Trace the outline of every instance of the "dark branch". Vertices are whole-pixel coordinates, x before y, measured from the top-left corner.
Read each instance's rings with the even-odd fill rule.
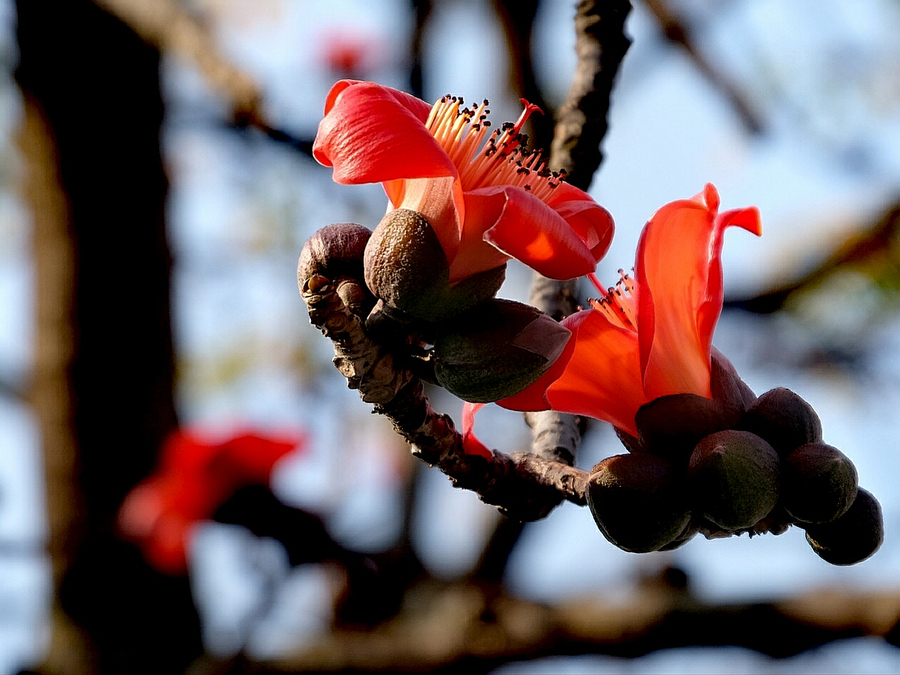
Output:
[[[510,517],[521,520],[534,520],[545,516],[562,498],[584,506],[587,474],[566,464],[527,453],[504,454],[496,451],[489,457],[465,453],[461,437],[449,416],[433,411],[425,394],[422,382],[407,369],[398,365],[389,351],[367,335],[363,319],[351,311],[355,298],[363,294],[358,282],[347,277],[333,281],[315,274],[302,284],[302,296],[308,307],[311,322],[333,341],[335,348],[334,366],[348,379],[349,387],[358,389],[364,401],[374,404],[376,411],[388,417],[397,432],[411,444],[414,455],[448,475],[457,487],[473,490],[487,503],[496,505]]]
[[[566,169],[568,182],[584,190],[589,187],[594,174],[602,161],[600,145],[608,129],[607,118],[613,85],[621,62],[631,43],[625,32],[625,21],[632,5],[628,0],[580,0],[575,17],[577,65],[567,100],[559,109],[549,163],[554,170]]]
[[[602,160],[600,145],[608,127],[607,122],[611,94],[616,74],[630,43],[624,31],[624,24],[631,7],[629,0],[602,3],[597,0],[582,0],[578,6],[575,21],[578,62],[568,98],[559,111],[550,156],[550,167],[567,170],[567,182],[586,190]],[[587,422],[574,416],[552,412],[526,413],[526,419],[533,432],[532,453],[572,465]],[[577,280],[555,281],[535,273],[530,298],[531,304],[559,321],[578,310]]]

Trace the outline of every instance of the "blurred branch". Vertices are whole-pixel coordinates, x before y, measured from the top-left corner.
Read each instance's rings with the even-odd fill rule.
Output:
[[[225,101],[231,112],[233,124],[239,128],[249,127],[259,130],[269,138],[310,156],[312,152],[312,141],[295,136],[272,125],[264,111],[260,89],[251,75],[230,61],[218,48],[208,29],[176,0],[93,0],[97,5],[123,22],[144,41],[163,53],[175,54],[195,65],[209,84]]]
[[[704,77],[722,94],[738,116],[741,122],[750,133],[757,134],[762,131],[763,125],[748,99],[736,84],[732,82],[724,72],[712,64],[697,47],[689,27],[673,11],[666,0],[644,0],[645,4],[656,19],[666,39],[684,51]]]
[[[503,26],[509,50],[509,78],[513,91],[541,109],[544,114],[539,116],[533,116],[528,120],[532,131],[531,148],[544,151],[549,147],[553,132],[553,110],[545,99],[536,78],[531,50],[535,18],[540,4],[540,0],[493,0],[494,8]]]
[[[554,169],[566,169],[568,182],[586,191],[602,159],[600,145],[607,130],[607,117],[614,80],[631,40],[625,35],[625,20],[632,7],[628,0],[601,2],[597,0],[582,0],[578,5],[575,18],[577,66],[567,99],[558,112],[549,162]],[[573,465],[586,421],[574,416],[547,411],[526,414],[525,418],[532,430],[532,452],[538,456]],[[530,303],[548,315],[559,320],[577,311],[577,280],[557,281],[535,274],[532,285]]]
[[[21,388],[4,378],[0,378],[0,396],[10,399],[13,399],[22,402],[27,402],[27,396]]]
[[[350,388],[358,389],[364,401],[374,404],[376,412],[383,414],[391,420],[396,431],[412,445],[413,454],[429,464],[439,468],[452,479],[456,486],[475,491],[485,502],[499,506],[503,512],[518,520],[534,520],[545,516],[562,498],[584,506],[587,474],[566,464],[523,452],[507,455],[494,451],[490,457],[465,453],[462,440],[449,416],[436,413],[429,404],[422,382],[407,369],[397,364],[388,350],[368,336],[362,318],[351,310],[355,299],[364,295],[358,281],[345,277],[333,281],[320,275],[314,275],[302,283],[302,296],[309,310],[311,320],[335,345],[335,366],[347,377]]]
[[[900,615],[900,591],[857,592],[827,588],[810,591],[779,602],[738,604],[703,603],[691,594],[679,569],[667,568],[643,581],[627,603],[592,596],[552,605],[523,600],[502,592],[494,595],[473,584],[431,585],[418,589],[418,601],[407,606],[401,615],[370,633],[338,631],[322,637],[294,656],[263,663],[245,663],[214,672],[267,674],[272,673],[325,672],[359,673],[380,672],[487,673],[502,664],[545,657],[590,654],[632,658],[667,648],[736,645],[776,658],[786,658],[836,640],[865,636],[883,637],[890,633]]]
[[[792,297],[809,290],[840,270],[850,267],[864,268],[874,278],[892,276],[895,287],[900,281],[900,254],[897,249],[900,232],[900,201],[890,206],[869,229],[855,236],[848,237],[816,268],[799,278],[754,296],[742,298],[732,298],[725,301],[724,307],[762,314],[769,314],[781,310]]]
[[[603,159],[600,145],[608,129],[607,118],[612,90],[619,67],[631,43],[625,32],[625,22],[631,7],[629,0],[580,0],[575,17],[577,66],[566,102],[559,108],[550,157],[550,168],[567,171],[566,181],[586,191]]]
[[[424,76],[422,66],[422,60],[425,30],[433,8],[431,0],[411,0],[414,17],[414,24],[410,47],[410,93],[420,98],[424,98]]]

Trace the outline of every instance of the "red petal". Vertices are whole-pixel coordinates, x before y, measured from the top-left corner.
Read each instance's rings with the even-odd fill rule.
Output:
[[[409,209],[418,212],[427,220],[436,234],[451,266],[451,283],[455,281],[452,276],[453,272],[452,263],[456,256],[460,245],[460,220],[465,217],[464,198],[461,189],[460,182],[454,177],[449,176],[441,178],[429,178],[389,181],[383,185],[393,207]]]
[[[634,435],[637,433],[634,420],[637,409],[647,401],[641,384],[638,337],[635,332],[612,324],[597,310],[584,310],[563,321],[563,325],[573,331],[574,350],[561,376],[547,389],[547,397],[553,410],[589,416],[606,421]]]
[[[462,416],[462,442],[464,451],[468,454],[480,455],[489,459],[494,455],[474,434],[473,430],[474,422],[474,417],[478,410],[484,406],[484,403],[476,403],[464,402]]]
[[[516,395],[496,402],[503,407],[515,410],[551,410],[588,416],[606,421],[634,435],[637,433],[634,418],[638,408],[647,401],[641,386],[638,341],[635,332],[611,324],[602,314],[594,310],[583,310],[565,319],[561,324],[573,332],[566,349],[551,369],[532,385]]]
[[[456,254],[451,258],[450,277],[451,284],[473,275],[502,265],[509,259],[508,255],[486,241],[485,230],[490,228],[502,218],[507,201],[503,188],[491,188],[464,194],[464,220]]]
[[[607,210],[600,206],[585,192],[566,183],[560,183],[546,203],[556,210],[576,232],[590,250],[596,265],[605,255],[612,241],[614,233],[614,220]]]
[[[334,85],[327,98],[324,119],[320,122],[312,153],[321,164],[334,168],[333,180],[342,184],[373,183],[399,179],[456,175],[456,170],[451,160],[424,125],[431,107],[427,103],[398,90],[373,83],[343,80]]]
[[[496,402],[500,406],[511,410],[526,411],[534,411],[549,410],[551,406],[547,396],[547,390],[554,382],[562,376],[575,349],[575,340],[573,335],[567,342],[563,350],[548,370],[536,381],[517,394]],[[561,323],[571,331],[586,317],[587,312],[578,312]]]
[[[637,281],[638,329],[644,387],[649,400],[666,394],[687,393],[710,397],[710,351],[713,333],[721,310],[723,296],[721,258],[722,237],[725,227],[736,225],[755,233],[760,233],[758,212],[753,208],[727,212],[717,219],[718,193],[708,184],[704,192],[693,199],[673,202],[660,209],[646,225],[640,239],[635,266]]]
[[[569,213],[580,225],[577,231],[559,212],[522,188],[506,186],[499,188],[488,188],[467,193],[467,202],[471,204],[474,197],[481,194],[490,194],[501,190],[507,199],[495,222],[485,224],[484,239],[504,253],[521,261],[547,277],[558,279],[570,279],[594,271],[597,262],[591,249],[582,237],[579,230],[585,230],[585,215],[576,208],[568,209]],[[606,226],[608,214],[598,206],[595,215],[601,215],[600,219]],[[467,217],[466,228],[470,222]]]

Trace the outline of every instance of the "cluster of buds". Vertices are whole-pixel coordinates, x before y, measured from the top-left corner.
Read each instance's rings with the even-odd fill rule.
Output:
[[[676,549],[701,532],[710,537],[769,532],[780,535],[792,524],[805,529],[807,542],[822,559],[836,565],[851,565],[872,556],[884,539],[881,507],[869,492],[859,487],[856,469],[849,458],[832,446],[823,443],[821,422],[812,407],[795,392],[776,387],[757,398],[730,367],[714,355],[712,373],[713,399],[683,394],[660,397],[642,406],[636,415],[637,437],[618,432],[629,453],[606,458],[591,470],[587,502],[599,528],[609,541],[625,551],[642,552]]]

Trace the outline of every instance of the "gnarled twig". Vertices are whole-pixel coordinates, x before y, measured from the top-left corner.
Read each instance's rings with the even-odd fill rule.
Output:
[[[508,455],[495,451],[488,457],[464,452],[461,436],[449,416],[434,411],[425,395],[423,383],[408,369],[398,364],[385,346],[371,339],[367,333],[362,317],[351,310],[355,298],[362,293],[358,281],[345,277],[332,281],[321,275],[314,275],[302,283],[301,292],[309,310],[310,319],[335,345],[335,366],[347,377],[349,386],[359,390],[363,400],[375,404],[375,410],[391,419],[396,431],[412,445],[413,454],[447,474],[457,486],[475,491],[485,502],[499,506],[503,513],[520,520],[534,520],[545,516],[562,498],[584,506],[587,474],[564,463],[522,452]]]

